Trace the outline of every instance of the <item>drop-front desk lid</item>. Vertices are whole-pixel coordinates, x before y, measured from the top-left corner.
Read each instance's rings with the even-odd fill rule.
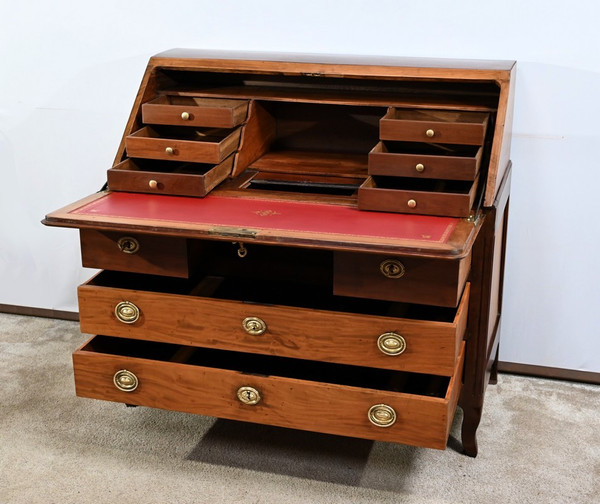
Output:
[[[467,219],[362,211],[353,206],[347,205],[212,195],[199,198],[105,191],[97,193],[47,215],[44,224],[54,226],[125,231],[202,238],[321,248],[456,257],[467,255],[481,222],[471,222]]]

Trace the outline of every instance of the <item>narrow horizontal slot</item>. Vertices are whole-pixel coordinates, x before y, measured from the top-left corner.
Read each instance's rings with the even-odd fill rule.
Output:
[[[373,176],[373,180],[376,188],[392,190],[417,191],[426,192],[451,193],[460,194],[469,194],[473,186],[473,181],[467,181],[444,180],[430,179],[420,179],[405,177],[395,177]]]
[[[449,377],[443,377],[339,364],[326,363],[296,359],[203,348],[191,349],[187,352],[188,347],[170,344],[110,337],[99,335],[81,350],[83,351],[168,362],[181,355],[186,355],[187,359],[183,364],[234,371],[246,374],[298,379],[306,381],[414,394],[441,398],[445,397],[449,383]]]
[[[320,285],[296,282],[285,282],[263,276],[259,282],[255,278],[219,277],[204,275],[189,279],[172,278],[121,272],[103,271],[90,280],[87,285],[102,287],[116,288],[170,294],[184,295],[201,293],[203,297],[243,302],[285,306],[369,315],[452,323],[456,315],[456,308],[450,308],[349,297],[333,295],[330,290]],[[206,285],[213,285],[210,290],[205,289]]]
[[[359,184],[344,184],[324,183],[305,181],[260,180],[252,179],[245,188],[252,190],[263,190],[285,192],[316,194],[323,194],[341,196],[352,196],[358,190]]]

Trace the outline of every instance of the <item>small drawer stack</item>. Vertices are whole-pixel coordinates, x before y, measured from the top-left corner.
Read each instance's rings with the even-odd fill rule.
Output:
[[[359,189],[358,202],[359,209],[380,211],[461,217],[468,217],[474,202],[482,159],[482,154],[489,114],[476,112],[423,110],[409,110],[390,108],[387,113],[380,121],[380,141],[369,154],[368,169],[370,175]]]
[[[110,190],[204,197],[231,173],[235,153],[239,147],[241,132],[241,124],[246,120],[248,100],[215,99],[172,96],[161,96],[142,105],[142,128],[126,136],[125,142],[128,158],[107,171]]]

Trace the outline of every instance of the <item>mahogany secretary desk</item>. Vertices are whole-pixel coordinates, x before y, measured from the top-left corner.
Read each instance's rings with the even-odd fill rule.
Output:
[[[76,391],[79,396],[313,431],[444,449],[457,405],[463,409],[462,442],[466,455],[477,455],[476,435],[487,383],[495,380],[510,179],[509,157],[515,69],[514,62],[383,58],[303,57],[296,55],[171,50],[150,59],[113,167],[109,169],[104,190],[46,216],[45,225],[79,228],[83,265],[103,270],[78,289],[81,331],[96,335],[73,353]]]

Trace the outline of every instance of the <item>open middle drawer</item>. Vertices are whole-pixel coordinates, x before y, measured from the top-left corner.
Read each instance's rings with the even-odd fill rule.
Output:
[[[78,289],[81,327],[82,332],[255,353],[449,376],[453,373],[466,326],[469,294],[468,283],[457,308],[445,308],[334,296],[323,288],[291,282],[280,283],[237,278],[205,277],[199,282],[180,279],[103,271]]]

